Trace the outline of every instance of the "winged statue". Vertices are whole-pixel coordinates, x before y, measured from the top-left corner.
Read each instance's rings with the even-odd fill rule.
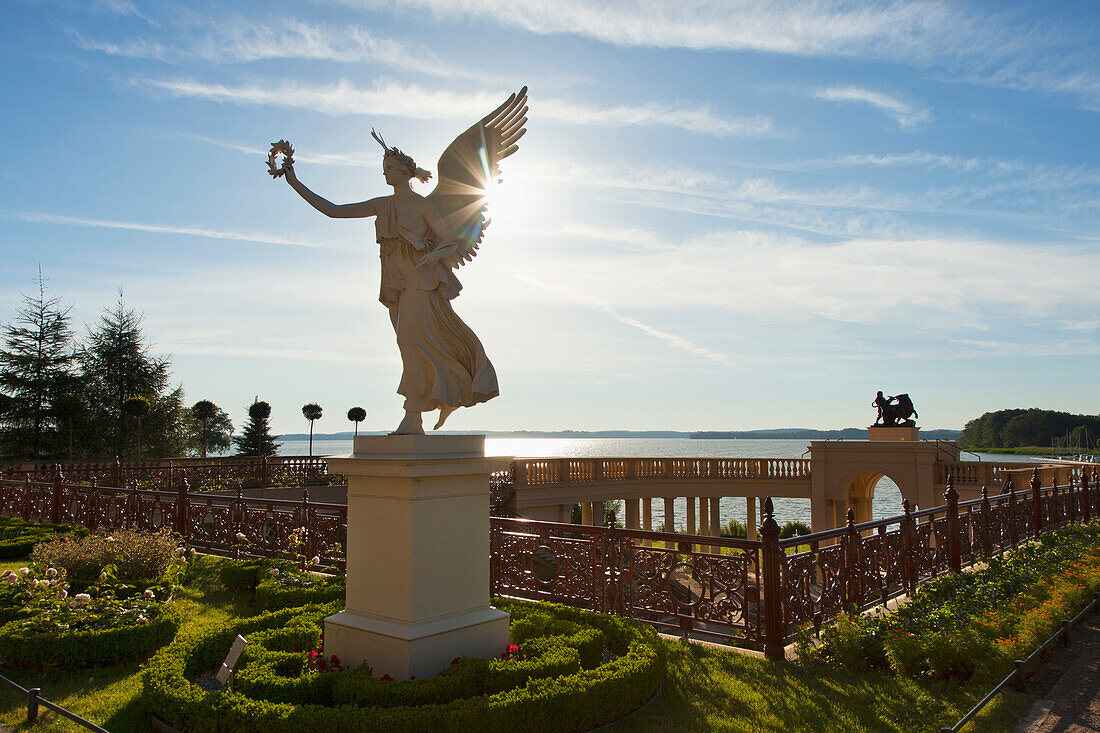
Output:
[[[412,190],[411,179],[427,182],[432,174],[417,166],[413,158],[389,144],[372,129],[372,136],[383,148],[383,173],[394,194],[356,203],[334,204],[312,191],[297,178],[293,163],[293,148],[284,140],[272,145],[268,171],[275,177],[285,176],[287,183],[315,209],[332,218],[375,218],[376,238],[380,248],[381,272],[380,302],[388,308],[402,362],[402,376],[397,392],[404,397],[404,417],[393,434],[424,434],[422,412],[440,411],[434,430],[440,428],[455,409],[484,402],[499,395],[496,373],[475,333],[454,313],[451,303],[462,287],[453,271],[474,259],[489,222],[486,218],[488,186],[500,180],[499,162],[516,152],[527,121],[527,87],[521,89],[459,136],[445,149],[437,164],[438,181],[432,192],[424,197]],[[274,160],[281,153],[283,163],[277,168]]]

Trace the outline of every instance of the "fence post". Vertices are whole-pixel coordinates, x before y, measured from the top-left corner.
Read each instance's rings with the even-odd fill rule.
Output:
[[[112,470],[112,483],[114,487],[123,487],[121,476],[121,464],[119,458],[116,456]]]
[[[39,702],[40,688],[35,687],[27,690],[27,724],[34,724],[37,722],[39,710]]]
[[[1059,493],[1056,474],[1052,479],[1050,506],[1050,510],[1048,519],[1049,523],[1056,528],[1061,525],[1064,517],[1064,512],[1061,506],[1062,502],[1062,498]]]
[[[183,478],[180,482],[177,494],[176,513],[176,531],[186,540],[188,524],[187,520],[189,512],[189,485],[187,479]]]
[[[1008,507],[1008,517],[1009,539],[1012,546],[1016,548],[1018,541],[1018,535],[1019,519],[1017,515],[1015,487],[1010,477],[1006,482],[1009,496]]]
[[[1042,494],[1041,483],[1038,476],[1038,469],[1035,467],[1030,483],[1033,505],[1033,537],[1037,539],[1041,536],[1044,525],[1044,513],[1042,503]]]
[[[903,506],[904,516],[901,523],[902,555],[903,565],[903,577],[906,588],[907,594],[912,595],[915,591],[915,578],[913,554],[913,518],[911,514],[911,505],[908,499],[903,499]]]
[[[260,487],[264,489],[268,488],[268,464],[267,457],[263,456],[261,459]]]
[[[62,520],[62,485],[64,478],[61,468],[59,464],[55,464],[55,470],[51,511],[51,522],[54,524],[60,524]]]
[[[1087,470],[1082,470],[1081,481],[1082,508],[1083,520],[1087,525],[1091,520],[1091,489]]]
[[[961,572],[961,552],[959,534],[958,495],[949,478],[944,497],[947,503],[946,522],[948,563],[950,571],[956,573]]]
[[[987,488],[983,485],[982,490],[982,518],[981,539],[982,553],[984,558],[992,557],[991,528],[992,519],[991,506],[988,496]]]
[[[845,601],[849,604],[859,606],[860,589],[859,584],[859,575],[857,569],[859,560],[858,553],[860,536],[855,528],[855,515],[853,507],[849,507],[846,514],[846,525],[847,531],[844,538]]]
[[[1073,475],[1071,473],[1068,483],[1068,515],[1067,519],[1070,524],[1075,524],[1077,519],[1077,505],[1080,495],[1080,491],[1076,489]]]
[[[764,503],[762,521],[758,529],[762,544],[762,559],[763,590],[762,599],[764,606],[764,650],[766,658],[774,660],[785,660],[784,643],[784,632],[780,562],[782,552],[779,546],[779,536],[780,528],[774,518],[773,500],[769,496]]]
[[[1100,499],[1100,472],[1094,468],[1092,475],[1092,491],[1090,492],[1089,499],[1090,506],[1093,506],[1094,498]],[[1100,504],[1096,504],[1094,513],[1098,516],[1100,516]]]

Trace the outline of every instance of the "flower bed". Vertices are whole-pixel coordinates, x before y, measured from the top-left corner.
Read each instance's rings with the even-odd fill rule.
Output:
[[[974,571],[944,576],[921,586],[910,601],[892,614],[869,617],[852,614],[837,619],[822,632],[823,645],[814,651],[804,636],[800,644],[799,656],[855,670],[870,669],[889,670],[905,676],[991,680],[1004,674],[1014,658],[1025,656],[1053,632],[1060,620],[1076,613],[1100,587],[1100,526],[1066,528],[1044,536],[1040,543],[1028,545],[988,562],[988,566]]]
[[[211,633],[184,634],[151,659],[144,674],[143,697],[148,708],[171,725],[190,732],[263,730],[268,733],[308,730],[373,731],[584,731],[620,718],[650,699],[665,675],[665,650],[652,628],[620,618],[589,613],[554,604],[498,603],[512,615],[513,648],[501,651],[508,659],[461,659],[431,679],[396,682],[373,677],[367,665],[352,671],[330,671],[340,660],[324,659],[322,651],[304,652],[319,645],[323,618],[339,610],[340,604],[314,605],[265,613]],[[232,690],[208,692],[195,683],[200,676],[217,668],[237,633],[249,639]]]
[[[6,623],[0,626],[0,667],[48,667],[81,668],[121,663],[147,656],[172,638],[181,623],[180,615],[169,602],[174,586],[170,581],[138,592],[136,588],[117,582],[104,571],[101,580],[85,592],[70,596],[63,574],[52,568],[30,566],[7,572],[0,579],[5,589],[0,610],[5,611]]]
[[[20,518],[0,518],[0,559],[8,559],[23,558],[29,555],[35,545],[49,540],[57,533],[73,533],[79,536],[86,536],[88,532],[87,528],[52,524],[27,522]]]

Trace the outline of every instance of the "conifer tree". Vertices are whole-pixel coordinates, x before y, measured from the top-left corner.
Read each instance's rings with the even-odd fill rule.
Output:
[[[123,406],[126,400],[135,395],[144,395],[149,399],[151,407],[149,416],[143,420],[150,454],[173,454],[182,450],[181,435],[183,412],[181,390],[166,392],[169,379],[169,361],[153,355],[141,329],[142,315],[126,307],[121,293],[115,306],[106,309],[97,328],[90,332],[79,358],[86,381],[86,398],[90,420],[87,449],[100,455],[127,455],[128,434]]]
[[[74,354],[68,307],[62,307],[59,299],[47,297],[43,278],[40,272],[38,296],[24,295],[23,303],[14,320],[3,328],[4,349],[0,349],[0,388],[9,399],[0,418],[0,442],[8,456],[35,458],[52,457],[60,451],[58,421],[52,409],[54,401],[61,395],[74,390],[77,384],[74,368]]]
[[[237,454],[244,456],[272,456],[276,455],[280,446],[277,440],[279,436],[271,436],[268,420],[272,411],[269,403],[257,400],[248,408],[249,420],[245,427],[242,435],[233,437],[233,441],[237,448]]]

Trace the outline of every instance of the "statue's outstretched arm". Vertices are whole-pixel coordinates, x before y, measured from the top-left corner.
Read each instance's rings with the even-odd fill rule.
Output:
[[[379,198],[356,203],[344,204],[335,204],[315,193],[298,180],[292,166],[284,166],[285,176],[288,183],[302,198],[321,213],[333,218],[363,218],[377,215]]]

